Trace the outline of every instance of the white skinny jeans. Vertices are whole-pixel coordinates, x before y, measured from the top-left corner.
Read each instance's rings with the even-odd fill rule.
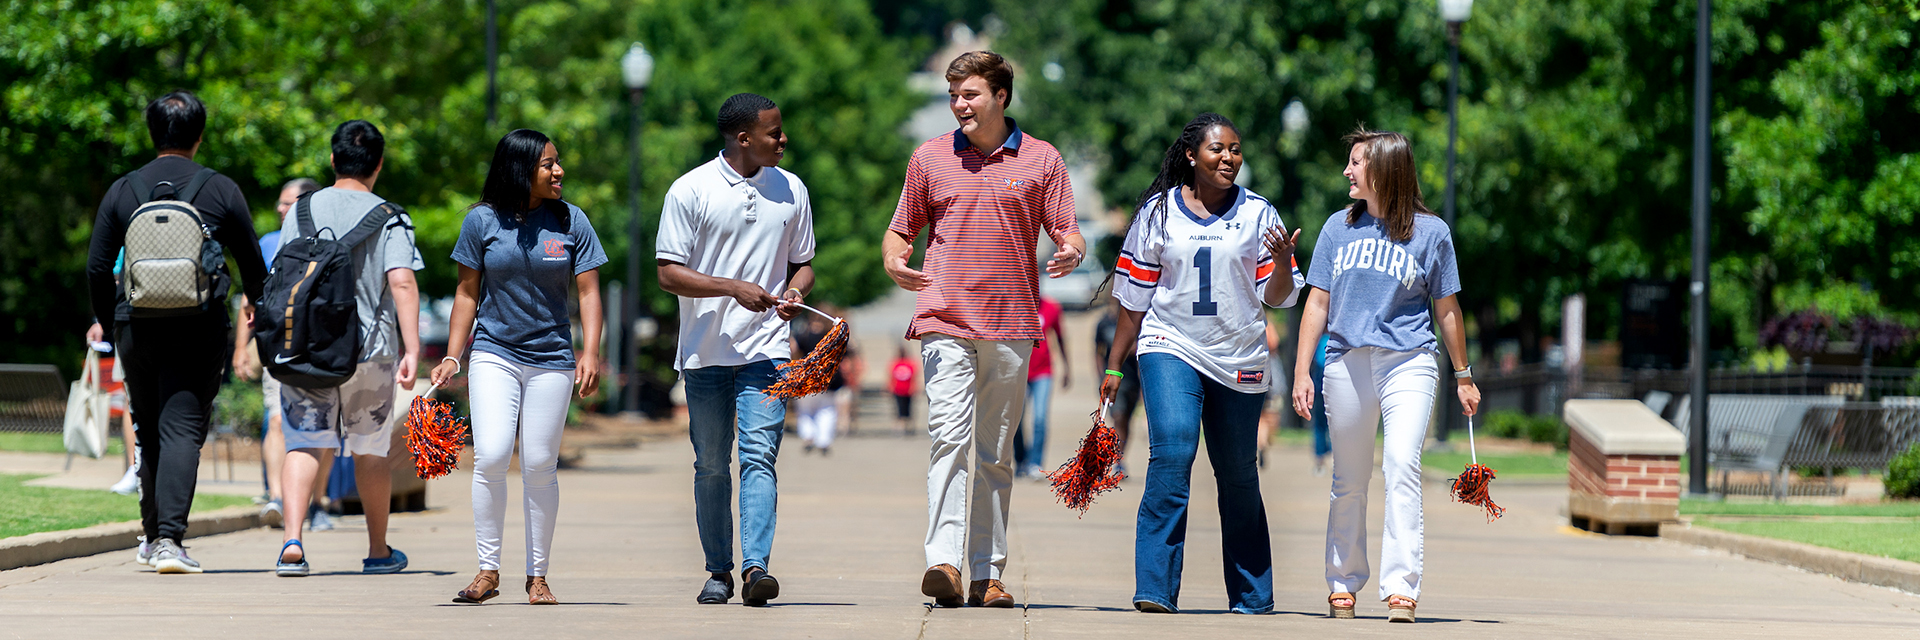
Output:
[[[826,449],[831,446],[837,434],[837,425],[838,411],[835,392],[826,392],[818,395],[804,397],[794,401],[793,406],[797,414],[797,426],[798,434],[803,441],[814,448]]]
[[[1427,351],[1398,352],[1361,347],[1330,358],[1325,368],[1324,391],[1332,449],[1332,484],[1326,545],[1326,580],[1331,593],[1356,593],[1369,579],[1366,540],[1367,499],[1377,424],[1384,427],[1383,473],[1386,485],[1379,588],[1381,601],[1397,594],[1418,600],[1423,566],[1423,519],[1420,457],[1434,402],[1438,371],[1434,353]]]
[[[470,396],[474,450],[474,477],[472,496],[479,569],[499,571],[501,542],[507,501],[506,475],[517,437],[520,443],[527,547],[526,575],[545,577],[558,508],[557,462],[575,371],[528,367],[491,353],[474,351],[470,359]]]

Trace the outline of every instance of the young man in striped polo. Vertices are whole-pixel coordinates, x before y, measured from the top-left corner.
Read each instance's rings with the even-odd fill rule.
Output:
[[[963,601],[960,567],[965,566],[972,579],[963,596],[971,606],[1012,607],[1015,602],[1000,580],[1007,558],[1006,527],[1013,475],[1012,435],[1026,408],[1028,358],[1041,335],[1035,254],[1038,231],[1044,229],[1060,249],[1046,265],[1050,278],[1069,274],[1085,257],[1085,244],[1075,222],[1073,197],[1066,167],[1054,146],[1024,134],[1004,112],[1011,99],[1013,72],[1004,57],[977,50],[957,57],[948,67],[950,105],[960,128],[922,144],[911,157],[899,205],[883,241],[884,267],[899,287],[920,293],[906,338],[921,340],[932,452],[928,476],[929,520],[922,591],[941,606],[958,607]],[[915,238],[929,226],[929,248],[921,271],[908,267]]]

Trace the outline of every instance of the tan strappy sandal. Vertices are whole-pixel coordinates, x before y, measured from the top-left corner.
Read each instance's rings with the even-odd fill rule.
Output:
[[[528,576],[526,585],[530,605],[556,605],[560,603],[551,591],[544,577],[540,576]]]
[[[1329,617],[1337,619],[1355,619],[1355,606],[1356,599],[1353,593],[1340,592],[1330,594],[1328,601],[1330,609]],[[1345,599],[1349,603],[1343,606],[1334,601]]]
[[[499,583],[498,571],[490,570],[481,570],[468,587],[456,594],[452,601],[456,603],[480,604],[499,595],[498,587]]]
[[[1392,595],[1387,600],[1389,610],[1388,621],[1395,623],[1412,623],[1416,622],[1415,610],[1417,603],[1414,599],[1399,595]]]

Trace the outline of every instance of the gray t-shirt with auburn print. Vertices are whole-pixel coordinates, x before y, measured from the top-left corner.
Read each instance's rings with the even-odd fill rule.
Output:
[[[1431,301],[1459,293],[1460,289],[1455,253],[1449,227],[1439,217],[1416,213],[1413,237],[1405,243],[1391,241],[1382,220],[1363,214],[1357,222],[1348,225],[1346,209],[1333,214],[1322,227],[1306,280],[1308,285],[1329,292],[1327,327],[1329,357],[1355,348],[1374,347],[1392,351],[1434,350],[1437,346],[1430,309]]]

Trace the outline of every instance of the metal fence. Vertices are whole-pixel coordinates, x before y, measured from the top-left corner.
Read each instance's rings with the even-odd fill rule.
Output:
[[[56,366],[28,364],[0,364],[0,431],[23,432],[62,432],[68,393],[67,385]]]
[[[1690,394],[1689,371],[1685,370],[1629,369],[1614,367],[1588,367],[1572,375],[1556,367],[1535,364],[1476,376],[1484,411],[1515,410],[1538,415],[1560,415],[1563,403],[1569,398],[1602,398],[1651,400],[1648,405],[1670,404],[1660,412],[1669,418],[1674,408],[1668,401]],[[1920,395],[1912,390],[1918,370],[1905,368],[1795,365],[1784,369],[1767,370],[1744,367],[1716,369],[1709,372],[1709,392],[1717,394],[1739,394],[1835,396],[1854,401],[1878,402],[1882,397]]]

